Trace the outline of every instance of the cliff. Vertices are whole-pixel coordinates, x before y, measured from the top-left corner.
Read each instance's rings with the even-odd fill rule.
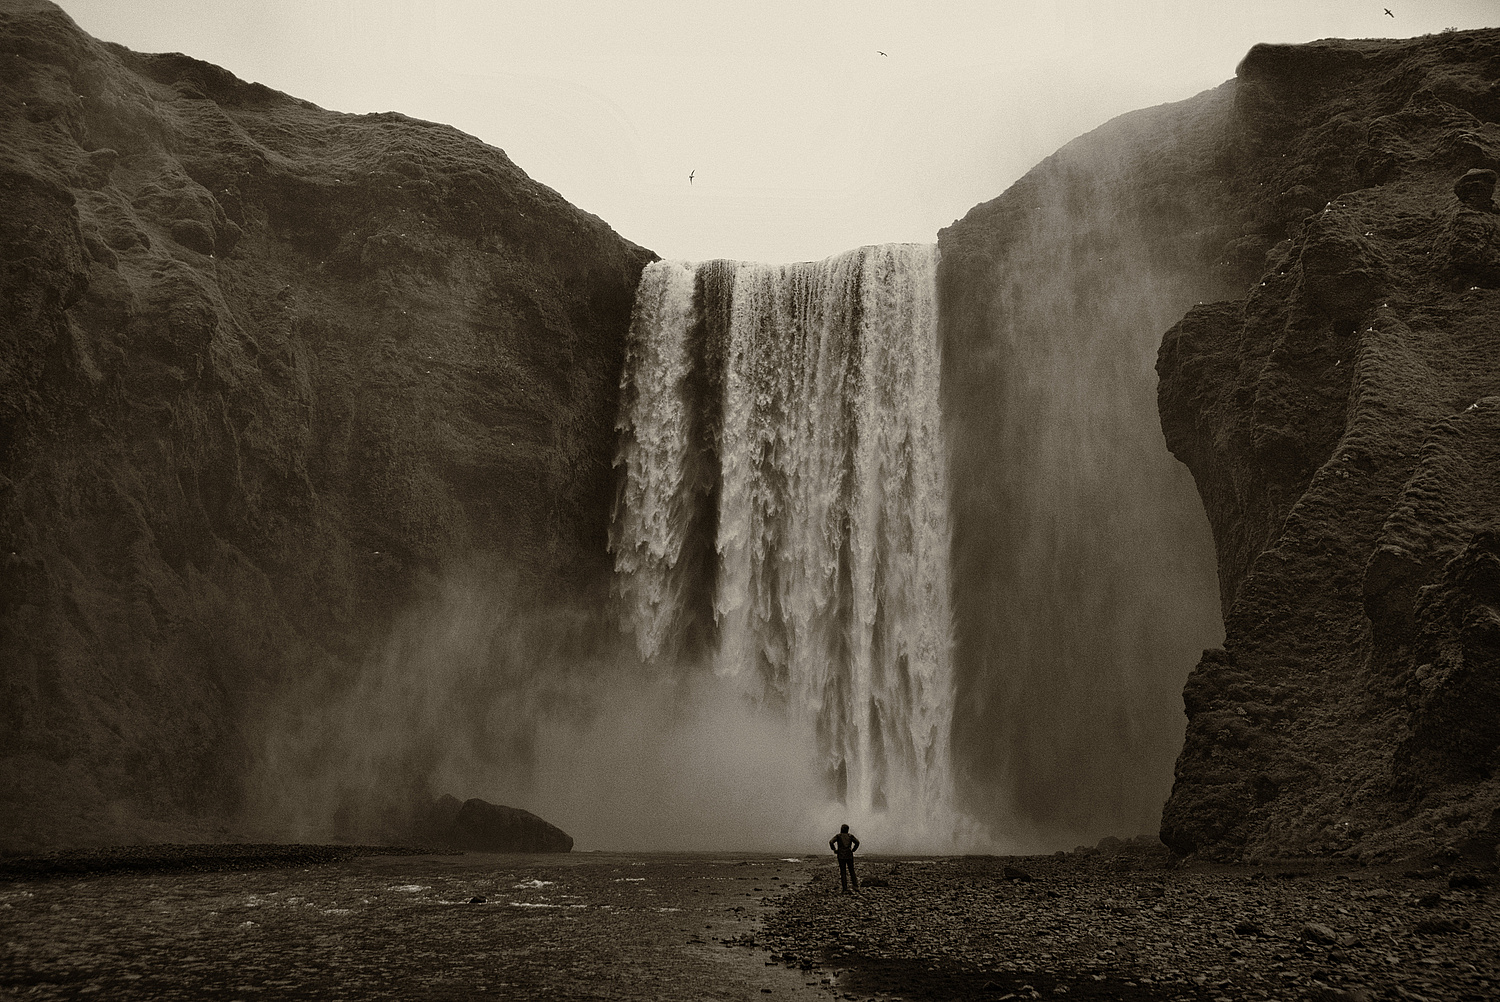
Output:
[[[636,282],[651,255],[525,176],[502,152],[449,128],[399,116],[333,114],[182,55],[143,55],[92,39],[42,0],[0,0],[0,814],[0,848],[227,834],[191,826],[262,816],[273,834],[386,835],[434,792],[486,776],[488,797],[523,786],[543,711],[587,716],[591,682],[615,665],[605,599],[619,378]],[[964,808],[996,829],[1047,843],[1156,828],[1175,851],[1228,858],[1280,853],[1382,854],[1494,835],[1500,729],[1500,221],[1490,191],[1500,159],[1500,31],[1253,49],[1231,82],[1186,101],[1125,115],[1072,143],[940,234],[939,311],[953,532],[956,706],[952,744]]]
[[[1497,218],[1477,194],[1461,204],[1453,186],[1469,169],[1500,167],[1500,32],[1479,30],[1415,39],[1255,47],[1226,85],[1187,101],[1129,114],[1064,147],[1001,196],[941,233],[945,419],[949,424],[959,705],[954,742],[971,811],[1012,828],[1092,834],[1150,825],[1176,771],[1160,834],[1176,851],[1221,856],[1371,851],[1482,830],[1495,803],[1495,574],[1496,356]],[[1168,709],[1185,680],[1186,724]],[[1198,488],[1167,458],[1157,427]]]
[[[145,55],[91,39],[49,2],[9,0],[0,5],[0,296],[0,551],[6,564],[0,614],[0,799],[8,841],[31,845],[128,837],[147,819],[226,815],[244,806],[243,778],[269,757],[266,720],[284,701],[335,702],[388,643],[403,610],[441,598],[456,574],[510,583],[496,602],[512,609],[595,607],[608,584],[607,533],[618,378],[636,279],[652,255],[528,177],[500,151],[453,129],[390,113],[356,116],[329,112],[182,55]],[[464,670],[505,672],[522,644],[493,643],[464,662]]]
[[[1489,192],[1500,161],[1500,31],[1481,31],[1399,41],[1255,47],[1238,69],[1233,116],[1239,171],[1264,191],[1291,191],[1304,175],[1316,178],[1246,295],[1195,308],[1165,335],[1158,362],[1162,424],[1172,451],[1192,470],[1213,527],[1226,627],[1224,646],[1205,653],[1183,692],[1189,723],[1161,833],[1173,849],[1222,857],[1338,853],[1370,858],[1412,849],[1441,849],[1485,833],[1500,795],[1500,480],[1500,220]]]

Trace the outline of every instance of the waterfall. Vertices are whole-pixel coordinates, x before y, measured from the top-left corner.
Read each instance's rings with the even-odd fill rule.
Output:
[[[786,265],[656,262],[641,277],[627,346],[618,429],[621,484],[611,534],[618,597],[643,659],[667,672],[711,670],[720,677],[752,681],[762,697],[811,729],[830,795],[852,808],[931,818],[950,809],[949,732],[952,710],[948,561],[949,526],[939,408],[935,286],[937,251],[931,244],[864,247],[824,261]]]

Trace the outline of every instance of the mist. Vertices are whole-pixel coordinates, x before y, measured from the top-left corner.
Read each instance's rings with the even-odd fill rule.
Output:
[[[407,837],[413,813],[434,796],[475,797],[532,811],[574,836],[576,850],[738,850],[801,854],[820,851],[840,823],[850,823],[875,852],[972,850],[990,845],[974,826],[957,839],[951,827],[937,831],[881,812],[848,811],[830,796],[817,766],[814,734],[745,680],[716,676],[708,665],[674,664],[645,667],[607,609],[538,602],[512,579],[493,580],[473,570],[452,572],[400,617],[376,652],[351,672],[324,671],[297,680],[265,711],[258,727],[264,735],[249,780],[243,827],[264,837],[295,840],[383,841]]]
[[[1203,649],[1222,642],[1215,558],[1207,520],[1189,474],[1166,450],[1157,413],[1154,364],[1161,333],[1197,300],[1229,292],[1232,280],[1197,248],[1209,209],[1162,179],[1149,191],[1137,186],[1135,168],[1149,155],[1168,161],[1173,145],[1139,146],[1151,120],[1170,115],[1184,134],[1203,127],[1229,97],[1223,88],[1186,102],[1125,117],[1069,145],[1000,197],[943,233],[944,412],[953,503],[956,652],[955,758],[964,805],[999,831],[1029,831],[1056,848],[1113,835],[1154,834],[1184,729],[1180,689]]]

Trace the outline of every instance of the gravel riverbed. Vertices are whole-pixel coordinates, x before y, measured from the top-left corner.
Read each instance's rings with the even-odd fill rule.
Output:
[[[374,847],[189,847],[153,847],[66,856],[55,864],[0,859],[0,996],[48,999],[720,999],[921,999],[1318,1000],[1324,1002],[1500,999],[1500,894],[1494,864],[1457,860],[1367,868],[1322,862],[1253,867],[1173,866],[1158,850],[1005,857],[860,858],[863,893],[843,896],[831,856],[579,853],[564,856],[393,854]]]
[[[1162,852],[1015,858],[977,857],[862,861],[866,885],[860,895],[842,895],[831,864],[780,904],[756,939],[782,963],[830,972],[844,999],[889,994],[902,998],[1237,1000],[1491,1000],[1500,998],[1500,912],[1494,866],[1423,864],[1363,868],[1322,861],[1239,867],[1172,867]]]

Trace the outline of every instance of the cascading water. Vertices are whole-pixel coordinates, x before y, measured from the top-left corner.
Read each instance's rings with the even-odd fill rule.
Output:
[[[643,659],[667,671],[692,671],[708,664],[719,677],[753,681],[757,692],[812,729],[831,796],[857,811],[886,811],[928,821],[950,816],[949,731],[952,712],[948,562],[949,526],[939,408],[934,245],[886,245],[863,248],[820,262],[778,266],[717,261],[694,266],[662,261],[647,267],[639,285],[623,377],[618,465],[624,470],[611,538],[619,598]]]

